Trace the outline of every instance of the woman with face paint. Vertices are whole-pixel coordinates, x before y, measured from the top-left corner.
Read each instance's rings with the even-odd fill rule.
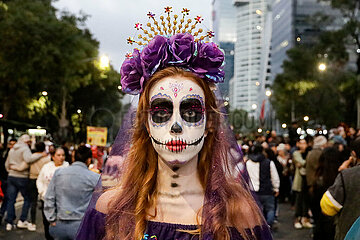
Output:
[[[223,77],[222,66],[224,55],[214,43],[196,42],[191,34],[185,33],[178,33],[169,38],[157,35],[141,52],[137,50],[123,64],[121,70],[123,91],[134,94],[141,93],[132,130],[121,133],[115,141],[112,156],[123,160],[119,167],[121,172],[118,184],[103,193],[104,187],[95,194],[81,226],[76,239],[179,239],[183,240],[198,239],[214,240],[259,239],[272,239],[271,234],[250,192],[246,179],[247,175],[237,168],[242,166],[242,155],[236,144],[232,144],[233,137],[224,119],[224,115],[219,107],[222,103],[215,96],[215,83],[220,82]],[[103,173],[103,187],[109,176]],[[129,141],[119,141],[125,137],[129,137]],[[129,143],[120,147],[120,142]]]

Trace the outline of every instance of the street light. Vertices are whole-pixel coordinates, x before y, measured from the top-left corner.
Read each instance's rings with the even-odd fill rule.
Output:
[[[285,123],[284,124],[283,122],[282,127],[284,130],[287,126],[287,124]]]
[[[256,110],[255,109],[257,108],[257,104],[252,104],[252,109]]]
[[[48,94],[48,92],[46,91],[42,91],[42,93],[40,93],[44,96],[47,96]]]
[[[81,109],[78,109],[77,112],[79,115],[81,113]]]
[[[305,122],[309,121],[309,116],[304,116],[304,121],[307,121]]]
[[[322,63],[320,63],[318,67],[319,70],[323,72],[324,71],[326,70],[326,64]]]
[[[262,133],[260,132],[264,131],[260,128],[258,128],[257,132],[258,130],[258,133]]]
[[[4,115],[2,114],[0,114],[0,119],[4,117]]]
[[[272,94],[273,93],[269,90],[268,89],[265,93],[267,97],[270,97]]]
[[[103,69],[108,69],[110,66],[110,61],[108,56],[104,55],[103,54],[100,58],[100,69],[105,70]]]

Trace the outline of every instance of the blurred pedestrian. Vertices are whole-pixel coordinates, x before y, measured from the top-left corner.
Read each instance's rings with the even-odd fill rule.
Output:
[[[315,223],[315,225],[318,218],[317,213],[320,212],[316,209],[320,208],[316,206],[320,204],[314,199],[314,197],[313,193],[315,182],[316,184],[316,179],[315,177],[316,171],[319,166],[319,160],[324,148],[325,148],[327,144],[327,138],[321,135],[315,138],[314,141],[313,149],[307,154],[306,161],[306,180],[309,191],[310,202],[310,208],[312,212]]]
[[[65,162],[65,153],[63,149],[61,148],[57,148],[51,157],[51,161],[45,164],[40,171],[36,183],[41,201],[42,207],[43,212],[42,210],[44,228],[45,236],[47,240],[51,240],[53,239],[49,233],[49,227],[50,223],[47,220],[44,214],[44,198],[49,184],[53,176],[55,171],[59,168],[65,167],[69,166],[69,162]]]
[[[75,161],[71,166],[57,170],[54,174],[47,191],[45,198],[44,212],[47,219],[50,223],[50,234],[56,239],[62,240],[65,239],[74,239],[81,222],[91,198],[92,194],[99,179],[100,175],[93,172],[88,169],[92,159],[92,154],[91,149],[85,146],[80,146],[75,153]]]
[[[333,185],[326,191],[321,200],[321,208],[323,213],[329,216],[335,216],[335,240],[344,239],[350,228],[360,215],[360,200],[359,196],[360,190],[360,138],[353,141],[351,148],[351,156],[349,160],[351,160],[355,166],[341,171],[337,176]]]
[[[7,146],[5,150],[1,153],[0,158],[0,173],[1,189],[4,195],[2,203],[0,210],[0,225],[2,224],[2,220],[5,214],[6,210],[7,202],[8,202],[7,197],[7,193],[6,195],[7,189],[7,183],[8,173],[6,169],[5,164],[9,152],[13,147],[17,141],[16,139],[10,139],[7,144]]]
[[[288,128],[289,140],[290,140],[289,143],[291,147],[295,147],[297,142],[299,138],[299,134],[297,132],[298,127],[298,123],[295,121],[294,121],[290,124],[292,125]]]
[[[295,206],[295,217],[296,217],[294,225],[295,229],[300,229],[304,227],[307,228],[311,228],[313,227],[309,219],[310,218],[308,212],[309,208],[309,204],[308,191],[306,180],[306,160],[308,145],[306,139],[300,139],[297,143],[298,149],[293,154],[293,160],[296,168],[295,173],[292,189],[296,193]]]
[[[281,143],[280,143],[277,148],[277,160],[282,166],[282,172],[277,172],[279,173],[280,181],[279,202],[285,202],[285,199],[290,200],[291,183],[290,180],[290,168],[289,157],[290,157],[287,151],[286,152],[286,148],[285,144]]]
[[[36,184],[37,179],[41,169],[42,169],[43,165],[49,162],[50,162],[50,155],[47,155],[45,150],[45,146],[44,142],[39,142],[35,144],[35,149],[37,151],[33,154],[39,154],[45,153],[42,158],[30,164],[29,186],[30,202],[31,223],[28,225],[27,229],[30,231],[36,231],[36,213],[38,198],[38,190]],[[23,162],[23,166],[13,167],[11,168],[20,171],[24,169],[29,168],[29,165]]]
[[[6,191],[8,201],[7,206],[6,229],[7,231],[11,231],[13,228],[13,223],[16,217],[15,212],[15,204],[18,193],[20,192],[24,199],[24,203],[22,208],[22,212],[19,220],[17,224],[17,228],[27,228],[29,223],[28,224],[27,218],[30,205],[30,198],[28,190],[29,178],[29,170],[28,168],[21,171],[13,170],[10,166],[18,166],[24,164],[24,163],[29,164],[37,160],[43,156],[41,153],[37,154],[32,154],[30,148],[32,142],[29,136],[25,134],[20,137],[18,141],[14,146],[9,152],[5,165],[8,172],[9,173],[8,178],[7,193]]]
[[[271,226],[273,225],[275,217],[275,196],[278,196],[279,192],[279,188],[280,182],[279,178],[274,162],[265,157],[264,150],[262,146],[258,144],[253,146],[249,155],[249,159],[246,163],[246,167],[250,177],[252,185],[261,205],[261,208],[268,224]]]
[[[334,218],[325,215],[321,212],[320,203],[322,196],[331,185],[333,184],[338,173],[338,169],[341,163],[340,156],[340,152],[334,147],[324,149],[319,159],[319,163],[315,173],[314,180],[312,196],[313,202],[313,206],[312,211],[314,218],[315,222],[314,235],[313,240],[325,240],[334,239],[335,231]]]

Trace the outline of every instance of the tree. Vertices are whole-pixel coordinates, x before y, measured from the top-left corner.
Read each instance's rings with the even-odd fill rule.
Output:
[[[298,46],[292,49],[287,52],[288,58],[283,64],[284,72],[277,76],[272,87],[273,91],[272,103],[280,120],[288,123],[295,120],[302,120],[304,116],[309,115],[314,122],[318,124],[324,124],[330,127],[334,126],[343,121],[349,123],[353,121],[351,117],[351,105],[353,98],[348,92],[354,81],[355,77],[351,72],[344,70],[341,55],[324,58],[322,54],[318,54],[322,46],[321,44],[312,48],[303,46]],[[324,61],[328,65],[327,70],[322,72],[317,69],[319,63]]]
[[[73,132],[77,135],[77,139],[84,140],[86,136],[86,125],[107,127],[109,129],[108,133],[110,138],[114,137],[114,133],[119,127],[121,117],[120,112],[123,108],[121,102],[119,101],[123,95],[118,88],[120,80],[120,75],[111,68],[110,70],[102,74],[98,75],[98,78],[94,78],[88,85],[82,88],[78,88],[72,95],[72,99],[71,104],[68,109],[68,113],[72,120],[72,126],[77,125],[78,129]],[[76,111],[81,110],[80,114]]]
[[[343,37],[343,41],[346,41],[348,46],[353,46],[354,50],[360,49],[360,17],[359,13],[360,9],[360,0],[321,0],[319,1],[329,2],[333,8],[340,10],[342,16],[345,21],[345,23],[341,30]],[[357,81],[356,82],[356,89],[357,89],[356,93],[357,99],[356,98],[357,106],[357,127],[360,128],[360,68],[360,54],[358,51],[357,55],[356,66],[357,67],[356,72]]]
[[[117,91],[117,84],[120,76],[112,69],[104,72],[97,68],[95,59],[98,55],[98,42],[85,26],[86,15],[77,16],[66,12],[60,12],[52,6],[52,0],[13,0],[0,3],[0,110],[4,115],[6,119],[29,120],[37,124],[41,123],[48,126],[51,132],[59,131],[59,140],[63,140],[68,137],[71,130],[70,118],[74,112],[74,106],[84,104],[93,98],[88,93],[88,99],[77,99],[77,90],[90,86],[90,92],[94,89],[105,89],[109,91],[110,86],[115,87],[113,91]],[[107,99],[107,95],[103,93],[104,97],[97,99],[96,104],[100,104]],[[45,97],[41,95],[42,90],[49,94]],[[118,101],[113,101],[116,107],[120,106]],[[121,97],[118,93],[113,98]]]

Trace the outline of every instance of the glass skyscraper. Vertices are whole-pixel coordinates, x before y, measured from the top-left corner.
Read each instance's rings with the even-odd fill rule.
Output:
[[[230,86],[230,107],[233,109],[242,109],[250,113],[255,116],[259,114],[262,103],[266,98],[265,93],[266,81],[269,79],[270,71],[269,67],[270,63],[270,57],[271,21],[271,9],[267,0],[235,0],[234,4],[237,10],[236,17],[237,21],[236,30],[237,37],[235,45],[235,68],[234,77],[231,81]]]
[[[222,94],[225,98],[229,97],[229,81],[233,78],[234,72],[234,44],[236,40],[236,10],[233,4],[233,0],[213,0],[212,5],[212,21],[213,29],[215,33],[214,42],[218,44],[220,48],[224,50],[225,54],[225,82],[218,85]]]

